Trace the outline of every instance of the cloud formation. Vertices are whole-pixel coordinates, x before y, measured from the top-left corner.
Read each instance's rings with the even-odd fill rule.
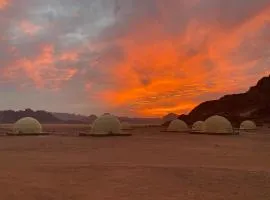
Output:
[[[73,112],[95,113],[111,112],[124,115],[160,116],[170,112],[182,113],[187,112],[199,103],[206,100],[219,97],[224,94],[243,91],[269,72],[270,53],[269,49],[270,37],[270,2],[266,0],[227,0],[170,0],[165,2],[161,0],[147,0],[143,1],[131,0],[57,0],[42,1],[38,0],[20,0],[11,2],[7,1],[0,1],[0,15],[4,16],[0,21],[1,30],[6,30],[1,36],[0,52],[2,79],[11,84],[15,88],[37,88],[40,93],[51,88],[72,98],[75,90],[77,98],[71,103],[77,105]],[[69,101],[63,109],[68,107]]]

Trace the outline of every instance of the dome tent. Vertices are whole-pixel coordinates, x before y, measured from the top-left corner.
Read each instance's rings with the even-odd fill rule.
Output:
[[[121,130],[121,124],[118,118],[108,113],[106,113],[96,119],[93,123],[90,136],[108,136],[125,135],[131,135],[129,134],[124,134]]]
[[[183,121],[178,119],[174,119],[176,120],[171,121],[167,129],[167,132],[184,132],[188,131],[188,128],[187,124]]]
[[[249,120],[247,120],[243,121],[240,125],[240,128],[238,129],[242,130],[246,130],[247,131],[252,130],[256,130],[256,125],[253,121]]]
[[[31,117],[25,117],[20,119],[16,122],[15,123],[13,127],[13,134],[38,134],[42,133],[42,126],[39,122],[39,121]]]
[[[232,125],[229,120],[228,120],[224,117],[216,115],[214,115],[205,120],[203,128],[203,132],[213,134],[232,134],[234,133]]]
[[[203,132],[203,127],[204,129],[203,125],[204,127],[204,122],[202,121],[195,121],[197,122],[193,123],[192,128],[192,132]]]
[[[102,134],[117,133],[121,133],[121,124],[117,117],[114,116],[108,113],[106,113],[96,119],[93,123],[92,128],[92,134]]]

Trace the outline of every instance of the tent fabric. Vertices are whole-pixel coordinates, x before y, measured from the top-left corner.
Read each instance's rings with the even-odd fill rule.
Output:
[[[229,120],[228,120],[224,117],[216,115],[214,115],[205,120],[203,131],[204,132],[208,133],[225,134],[233,134],[233,129],[232,125]]]
[[[240,125],[240,128],[238,129],[243,130],[255,130],[256,129],[256,125],[253,121],[249,120],[247,120],[243,121]]]
[[[181,132],[188,131],[188,127],[186,123],[183,121],[178,119],[174,119],[176,120],[171,121],[167,129],[167,131],[172,132]]]
[[[197,122],[193,123],[192,127],[192,131],[195,132],[203,132],[203,127],[204,129],[203,125],[204,127],[204,122],[202,121],[195,121]]]
[[[34,118],[30,117],[26,117],[19,119],[14,125],[13,129],[13,133],[16,134],[32,134],[36,133],[37,134],[42,132],[42,126],[39,122],[39,121]]]
[[[120,134],[121,132],[121,124],[117,117],[114,116],[110,114],[104,114],[95,120],[92,126],[91,134],[111,134],[109,133],[116,134]]]

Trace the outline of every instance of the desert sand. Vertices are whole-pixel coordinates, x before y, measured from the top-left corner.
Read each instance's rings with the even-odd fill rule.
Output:
[[[161,128],[140,128],[130,131],[134,135],[130,137],[110,137],[104,138],[82,137],[75,137],[74,134],[42,136],[20,136],[16,137],[0,136],[0,156],[1,160],[0,169],[0,200],[7,200],[98,200],[194,200],[270,200],[270,130],[259,130],[254,134],[246,134],[226,136],[200,135],[193,135],[182,133],[172,133],[160,132]]]

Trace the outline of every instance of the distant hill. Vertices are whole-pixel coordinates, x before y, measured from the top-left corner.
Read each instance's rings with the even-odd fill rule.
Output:
[[[96,115],[92,115],[88,116],[77,114],[66,113],[62,113],[52,112],[53,115],[59,119],[66,122],[67,123],[75,124],[86,123],[92,123],[97,117]]]
[[[42,123],[48,123],[52,124],[57,123],[62,123],[64,122],[53,115],[49,112],[43,111],[34,111],[30,109],[27,109],[18,111],[8,110],[0,111],[0,123],[13,123],[23,117],[33,117],[35,118]]]
[[[13,123],[23,117],[34,117],[40,122],[44,124],[89,124],[93,122],[97,117],[96,115],[92,115],[86,116],[77,114],[65,113],[61,113],[42,111],[43,110],[34,111],[28,108],[28,109],[17,111],[12,110],[8,110],[0,111],[0,123]],[[157,118],[137,118],[123,117],[119,117],[119,120],[122,121],[133,123],[142,124],[154,124],[161,123],[161,119]]]
[[[92,115],[88,116],[75,114],[65,113],[52,113],[53,115],[62,120],[71,123],[92,123],[97,117],[96,115]],[[130,123],[141,124],[145,123],[146,124],[157,123],[161,123],[161,119],[159,118],[138,118],[124,117],[118,116],[119,120],[122,121],[128,122]]]
[[[187,115],[180,115],[179,119],[185,120],[186,122],[190,124],[198,120],[204,120],[210,116],[215,115],[221,115],[226,117],[234,123],[238,125],[242,120],[247,119],[252,119],[258,122],[265,122],[270,121],[270,76],[264,77],[258,81],[256,85],[250,88],[247,92],[238,94],[226,95],[217,100],[207,101],[202,103],[196,107]]]

